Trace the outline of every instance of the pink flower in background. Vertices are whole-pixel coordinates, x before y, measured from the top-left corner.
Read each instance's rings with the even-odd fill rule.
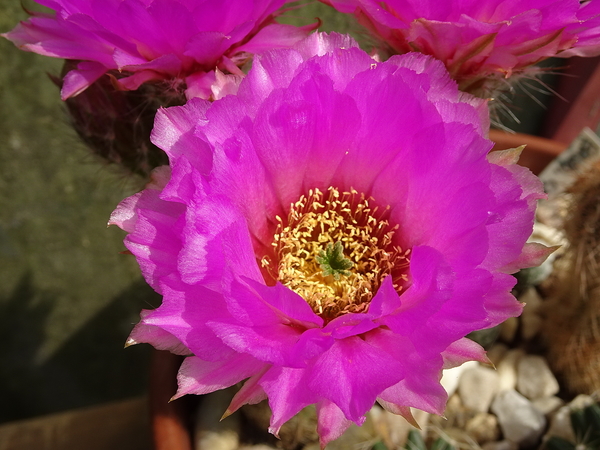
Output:
[[[236,89],[239,79],[234,76],[225,78],[219,71],[235,75],[243,75],[239,68],[254,52],[289,46],[306,36],[310,29],[274,23],[274,15],[285,0],[38,0],[37,3],[53,9],[55,13],[33,13],[30,19],[21,23],[13,30],[2,35],[22,49],[48,56],[81,61],[76,69],[66,73],[61,95],[63,99],[76,95],[85,89],[101,76],[110,71],[120,72],[114,82],[122,89],[134,90],[147,81],[166,80],[177,89],[184,87],[188,98],[198,96],[203,98],[218,97]]]
[[[130,335],[129,344],[144,342],[187,356],[179,372],[177,396],[208,393],[247,380],[232,401],[227,413],[267,398],[273,413],[270,430],[275,435],[283,424],[307,405],[316,404],[321,445],[335,439],[353,422],[361,424],[374,402],[411,420],[409,406],[441,415],[447,396],[440,384],[441,370],[472,359],[485,360],[484,349],[464,337],[471,331],[490,327],[520,313],[523,307],[510,293],[516,279],[509,274],[537,263],[547,250],[525,243],[532,230],[536,199],[543,197],[541,183],[526,169],[515,164],[515,152],[488,153],[493,144],[485,138],[488,127],[486,102],[459,92],[440,62],[418,53],[396,56],[378,64],[347,36],[314,34],[292,49],[274,50],[257,57],[237,93],[211,103],[194,98],[184,106],[159,110],[152,139],[170,157],[170,167],[158,168],[146,190],[122,201],[109,220],[128,232],[126,247],[136,256],[147,282],[164,297],[159,309],[142,311],[142,319]]]
[[[416,51],[431,55],[443,61],[451,75],[463,90],[486,96],[505,78],[520,74],[528,67],[548,57],[591,56],[600,54],[600,1],[555,0],[459,0],[451,2],[427,0],[321,0],[346,13],[354,13],[360,21],[396,53]]]

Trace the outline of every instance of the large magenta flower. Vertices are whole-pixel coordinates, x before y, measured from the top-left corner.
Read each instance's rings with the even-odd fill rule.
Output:
[[[40,4],[53,9],[54,14],[34,13],[30,19],[21,23],[12,31],[3,35],[22,49],[53,57],[83,61],[66,75],[62,91],[63,99],[76,95],[108,71],[115,70],[122,73],[114,80],[119,87],[129,90],[137,89],[142,83],[152,80],[166,80],[177,89],[184,88],[188,97],[211,97],[211,86],[218,90],[229,89],[234,80],[218,79],[215,68],[228,73],[242,75],[239,67],[255,52],[273,48],[286,47],[305,37],[309,29],[274,23],[273,15],[283,4],[285,0],[35,0]]]
[[[510,293],[516,279],[508,274],[534,263],[544,251],[525,243],[531,231],[536,200],[542,196],[541,183],[525,168],[515,165],[514,153],[488,153],[493,144],[484,137],[488,127],[485,101],[460,93],[440,62],[420,54],[397,56],[378,64],[345,36],[314,34],[294,49],[276,50],[259,57],[237,93],[212,103],[195,99],[182,106],[159,111],[153,134],[154,142],[168,153],[172,166],[158,169],[146,190],[123,201],[109,220],[127,231],[126,246],[135,255],[148,282],[164,297],[158,309],[144,312],[128,343],[144,342],[188,356],[180,369],[178,397],[188,393],[205,394],[248,379],[234,398],[228,411],[268,398],[273,413],[270,431],[276,435],[281,425],[307,405],[316,404],[322,446],[339,436],[351,422],[360,424],[375,401],[410,419],[410,406],[441,415],[447,395],[439,383],[442,369],[470,359],[486,360],[482,348],[464,337],[470,331],[493,326],[521,312],[522,306]]]
[[[353,13],[397,54],[416,51],[431,55],[443,61],[453,78],[457,80],[461,89],[483,96],[488,95],[506,78],[520,74],[528,67],[548,57],[591,56],[600,54],[600,1],[555,0],[459,0],[450,2],[431,0],[321,0],[346,13]]]

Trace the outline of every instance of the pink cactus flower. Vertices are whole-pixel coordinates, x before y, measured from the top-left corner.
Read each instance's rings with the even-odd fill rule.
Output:
[[[470,360],[486,361],[484,350],[465,336],[471,331],[494,326],[522,311],[522,305],[510,294],[516,280],[510,273],[538,263],[547,250],[525,243],[532,230],[536,200],[543,196],[541,182],[526,169],[516,164],[514,152],[488,153],[493,144],[485,137],[488,127],[486,102],[460,92],[439,61],[414,52],[377,63],[348,37],[315,33],[292,49],[273,50],[258,57],[236,93],[211,103],[194,98],[184,106],[159,110],[152,139],[170,157],[170,167],[158,168],[146,190],[122,201],[109,220],[128,232],[124,244],[136,256],[147,282],[164,297],[160,308],[144,311],[129,339],[129,344],[145,342],[187,356],[179,372],[177,396],[209,393],[245,381],[226,413],[267,398],[272,412],[270,431],[276,435],[282,425],[307,405],[316,405],[321,446],[338,437],[353,422],[360,425],[374,402],[411,420],[410,406],[441,415],[448,397],[440,384],[442,369]]]
[[[534,64],[549,57],[592,56],[600,54],[600,1],[558,0],[459,0],[451,2],[423,0],[322,0],[340,11],[353,14],[390,48],[391,52],[400,54],[416,51],[431,55],[442,61],[461,89],[485,97],[502,84],[504,79],[521,74]]]
[[[235,90],[240,79],[233,76],[219,78],[219,71],[234,75],[242,75],[240,68],[255,52],[272,48],[287,47],[305,37],[312,27],[299,28],[275,23],[274,16],[285,0],[37,0],[38,3],[54,10],[54,13],[33,13],[30,19],[21,23],[13,30],[2,35],[24,50],[48,56],[81,61],[77,67],[66,74],[61,94],[63,99],[77,95],[105,73],[110,72],[119,88],[132,91],[147,81],[165,80],[175,88],[184,90],[188,98],[196,96],[206,98]]]

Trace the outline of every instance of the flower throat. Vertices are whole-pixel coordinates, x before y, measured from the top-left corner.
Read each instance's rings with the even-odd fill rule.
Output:
[[[382,210],[373,205],[373,200],[352,189],[348,192],[341,192],[331,186],[325,193],[316,188],[292,204],[286,223],[277,215],[278,226],[272,243],[277,261],[276,267],[267,256],[260,263],[279,281],[303,297],[316,313],[327,320],[349,313],[364,312],[386,276],[391,275],[397,292],[401,289],[400,283],[407,280],[406,269],[409,264],[409,250],[404,251],[392,241],[398,226],[391,226],[388,221],[389,207]]]

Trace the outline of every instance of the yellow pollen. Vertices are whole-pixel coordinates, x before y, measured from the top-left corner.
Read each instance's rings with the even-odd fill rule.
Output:
[[[343,314],[366,311],[371,300],[386,276],[392,276],[395,289],[399,292],[407,279],[406,270],[409,264],[410,249],[405,251],[393,243],[393,237],[399,226],[391,226],[388,220],[389,206],[381,210],[375,205],[373,199],[352,189],[348,192],[341,192],[331,186],[325,193],[316,188],[292,204],[286,221],[276,216],[278,223],[272,244],[277,262],[267,256],[261,259],[261,265],[276,279],[303,297],[315,312],[326,320],[330,320]]]

